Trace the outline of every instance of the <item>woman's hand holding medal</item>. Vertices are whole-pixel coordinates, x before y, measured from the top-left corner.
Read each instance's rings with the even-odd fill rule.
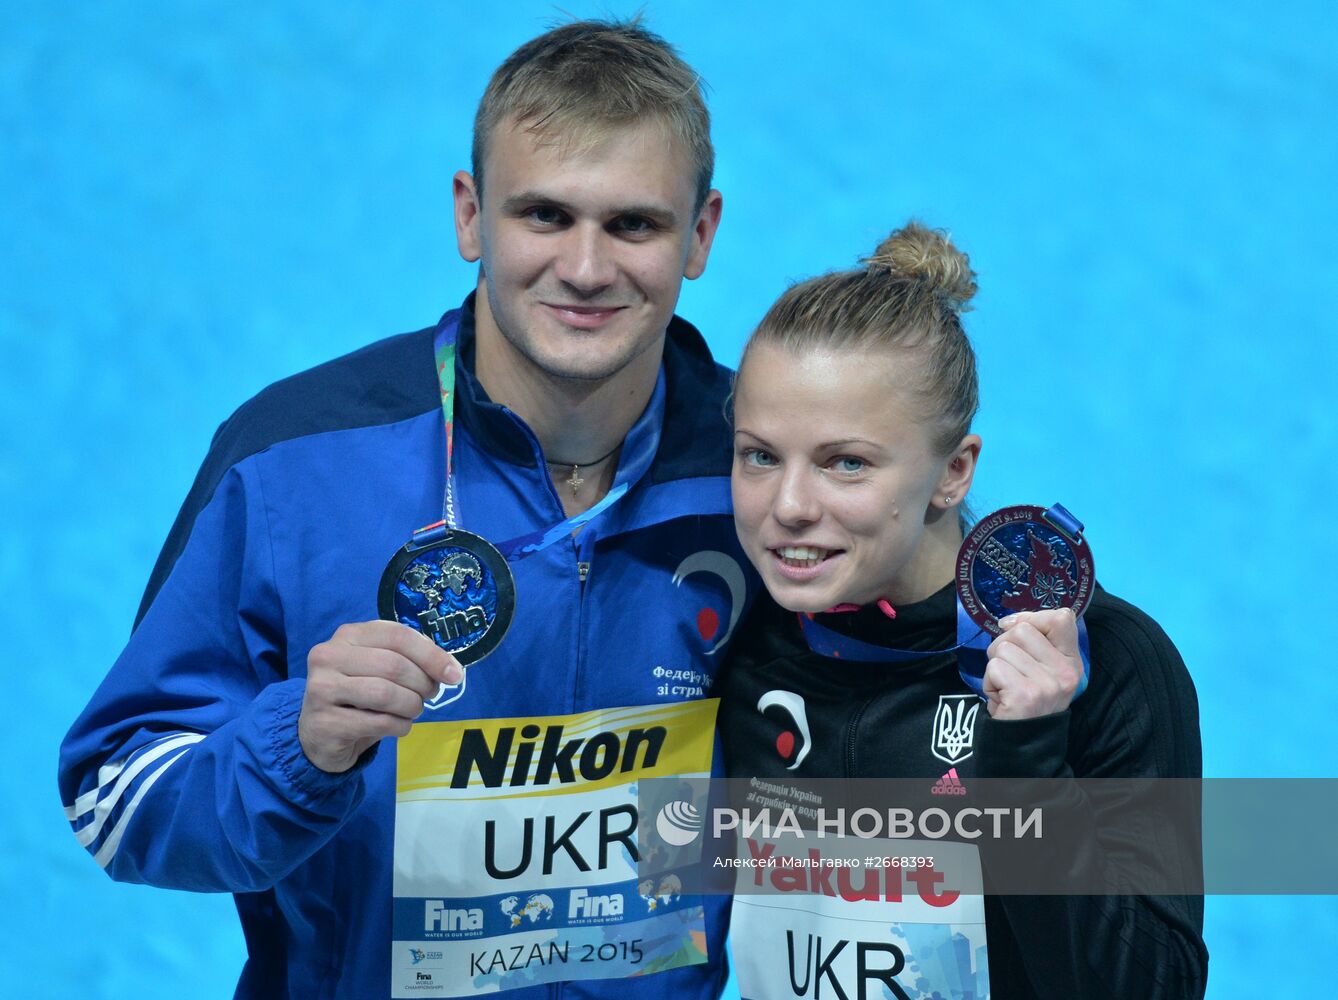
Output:
[[[299,739],[304,753],[314,766],[333,774],[349,770],[364,752],[385,736],[404,737],[423,710],[424,701],[434,696],[442,683],[453,685],[460,683],[464,673],[456,659],[418,631],[398,623],[380,620],[341,625],[330,639],[313,647],[308,656],[308,674],[298,727]]]
[[[1016,613],[998,621],[1003,630],[987,649],[988,662],[982,683],[991,717],[1002,720],[1017,720],[1035,718],[1064,711],[1073,700],[1084,675],[1083,664],[1079,649],[1076,619],[1071,609],[1065,607],[1053,610]]]

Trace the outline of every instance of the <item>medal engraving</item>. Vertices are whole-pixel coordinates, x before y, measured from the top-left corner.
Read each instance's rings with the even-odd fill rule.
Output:
[[[466,665],[481,659],[498,646],[514,616],[515,590],[511,569],[495,547],[480,536],[456,529],[429,543],[416,547],[412,541],[397,552],[385,569],[378,592],[378,612],[383,619],[397,621],[417,629]]]
[[[959,552],[956,584],[962,606],[974,623],[994,634],[999,634],[998,620],[1016,612],[1070,608],[1080,617],[1091,599],[1095,578],[1091,552],[1081,533],[1083,527],[1057,505],[1049,511],[1035,506],[1018,506],[1001,509],[983,518],[966,538]]]

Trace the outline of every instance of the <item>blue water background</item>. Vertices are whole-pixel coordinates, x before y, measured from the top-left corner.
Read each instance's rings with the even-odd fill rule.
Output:
[[[680,309],[732,363],[749,328],[786,282],[853,261],[910,214],[951,229],[980,272],[981,292],[968,322],[981,356],[984,448],[974,507],[1062,501],[1086,522],[1103,584],[1153,613],[1178,643],[1199,687],[1207,775],[1338,776],[1327,706],[1337,554],[1332,520],[1338,357],[1330,297],[1338,280],[1338,18],[1331,4],[830,3],[818,5],[650,3],[648,17],[709,80],[725,218],[705,278],[685,287]],[[0,569],[10,647],[0,833],[0,978],[9,997],[229,997],[244,950],[229,899],[110,884],[68,833],[54,785],[57,743],[123,644],[153,560],[218,422],[266,383],[384,335],[430,324],[472,286],[475,272],[457,257],[450,215],[450,174],[467,164],[472,113],[490,70],[559,13],[548,3],[220,4],[157,2],[13,5],[0,32]],[[1209,898],[1210,998],[1331,996],[1338,899]],[[633,4],[570,2],[573,13],[630,12]]]

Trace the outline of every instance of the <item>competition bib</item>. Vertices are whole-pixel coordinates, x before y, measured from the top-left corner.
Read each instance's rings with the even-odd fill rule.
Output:
[[[940,841],[872,839],[844,843],[841,851],[828,850],[819,839],[742,838],[731,922],[732,953],[742,1000],[770,1000],[789,997],[858,997],[918,1000],[935,996],[989,998],[989,987],[983,895],[955,890],[950,881],[980,886],[979,850],[973,845]]]
[[[684,895],[673,871],[653,880],[639,879],[637,781],[650,778],[710,778],[717,700],[676,704],[617,708],[564,716],[419,723],[398,744],[393,892],[392,997],[462,997],[561,981],[636,976],[707,961],[701,897]]]

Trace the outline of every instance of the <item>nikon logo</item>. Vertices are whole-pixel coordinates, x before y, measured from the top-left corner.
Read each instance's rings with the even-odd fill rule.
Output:
[[[534,723],[520,727],[505,727],[496,731],[496,742],[490,745],[486,730],[471,728],[464,732],[451,784],[453,788],[468,788],[472,772],[476,771],[485,787],[547,785],[553,782],[572,783],[579,779],[594,781],[605,778],[617,771],[623,773],[654,766],[668,732],[664,726],[631,729],[624,737],[615,731],[604,731],[588,738],[564,739],[564,727],[559,724],[542,728]]]

